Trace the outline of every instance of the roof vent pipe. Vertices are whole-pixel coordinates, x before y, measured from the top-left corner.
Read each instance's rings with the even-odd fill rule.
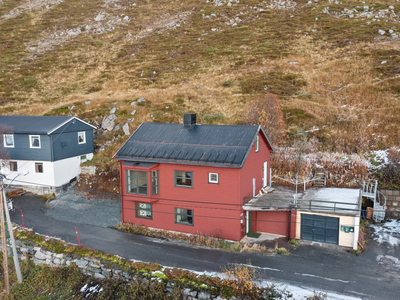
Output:
[[[184,114],[184,127],[188,129],[193,129],[195,127],[196,123],[196,114]]]

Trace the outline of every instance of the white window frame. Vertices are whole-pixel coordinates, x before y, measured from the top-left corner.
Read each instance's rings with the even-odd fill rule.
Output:
[[[78,144],[85,144],[86,142],[86,135],[85,131],[81,131],[83,132],[78,132]],[[79,140],[81,135],[82,137],[83,135],[83,140],[81,143]]]
[[[14,139],[14,135],[12,134],[3,134],[3,137],[4,147],[9,148],[14,148],[15,144]],[[12,145],[7,145],[6,142],[6,138],[11,136],[12,138]]]
[[[30,148],[37,148],[37,149],[41,148],[41,142],[40,135],[29,135]],[[39,141],[39,146],[33,146],[32,139],[32,138],[36,138],[37,137]]]
[[[208,181],[209,183],[218,184],[219,182],[219,174],[217,173],[208,173],[209,177],[208,175]],[[213,175],[216,175],[216,180],[214,180],[212,179]]]
[[[259,135],[256,136],[255,147],[255,152],[259,152]]]

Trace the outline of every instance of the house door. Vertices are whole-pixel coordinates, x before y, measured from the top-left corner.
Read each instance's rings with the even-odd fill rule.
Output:
[[[265,161],[263,165],[263,187],[267,186],[268,184],[268,161]]]
[[[301,214],[301,239],[319,242],[334,244],[338,245],[339,231],[339,218],[322,216],[317,215],[305,214]]]

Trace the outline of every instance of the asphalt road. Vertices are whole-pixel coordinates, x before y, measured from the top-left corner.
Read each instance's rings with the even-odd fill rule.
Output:
[[[77,239],[74,228],[76,226],[83,246],[100,250],[104,252],[121,256],[125,258],[158,263],[164,266],[183,268],[198,271],[220,272],[223,268],[233,263],[249,264],[258,269],[262,279],[271,279],[275,281],[308,288],[312,290],[331,291],[341,294],[365,299],[390,300],[400,299],[400,268],[393,268],[393,265],[378,264],[377,255],[387,255],[400,258],[400,249],[370,241],[367,250],[358,257],[338,247],[329,247],[314,245],[303,245],[291,250],[291,255],[234,253],[190,246],[132,234],[124,233],[112,228],[97,227],[92,225],[60,221],[46,215],[46,209],[45,202],[36,196],[27,194],[23,196],[14,198],[15,211],[10,213],[12,221],[22,225],[21,208],[23,211],[26,227],[31,228],[38,233],[60,238],[68,242],[77,243]]]

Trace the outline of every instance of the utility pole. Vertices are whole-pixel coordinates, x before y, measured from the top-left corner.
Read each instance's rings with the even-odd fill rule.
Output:
[[[4,272],[5,284],[6,294],[9,295],[9,282],[8,272],[7,251],[6,241],[5,230],[4,213],[3,209],[4,209],[3,201],[4,203],[3,194],[4,187],[2,183],[1,187],[0,204],[1,233],[2,241],[3,261],[3,266]]]
[[[14,266],[16,271],[17,277],[19,283],[22,283],[22,276],[19,263],[18,255],[16,247],[15,242],[12,225],[10,217],[7,203],[6,198],[6,194],[4,186],[3,185],[2,193],[4,201],[3,202],[3,207],[5,210],[7,224],[9,232],[10,239],[13,255]]]

